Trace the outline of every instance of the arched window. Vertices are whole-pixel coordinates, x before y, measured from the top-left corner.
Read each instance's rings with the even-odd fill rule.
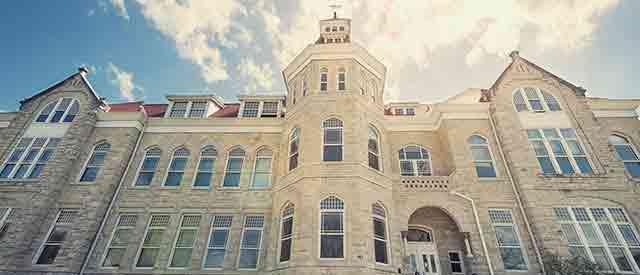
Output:
[[[271,150],[264,148],[257,152],[254,167],[253,176],[252,187],[257,188],[265,188],[271,186],[272,168],[272,156],[273,154]]]
[[[288,160],[289,166],[289,171],[293,170],[293,169],[297,168],[299,159],[299,132],[298,128],[294,128],[290,136],[289,145],[289,156]]]
[[[140,167],[135,185],[138,186],[149,186],[152,182],[159,161],[161,156],[161,150],[158,148],[151,148],[146,151],[145,155]]]
[[[377,86],[375,82],[375,80],[371,79],[369,83],[370,89],[370,94],[372,102],[374,102],[376,101],[376,97],[378,92]]]
[[[200,157],[197,168],[197,172],[194,180],[193,187],[208,187],[212,186],[211,182],[215,173],[215,164],[217,156],[217,151],[214,146],[204,146],[200,153]]]
[[[532,87],[524,87],[516,90],[513,95],[513,102],[515,106],[517,112],[528,111],[538,112],[555,111],[562,111],[559,103],[554,96],[547,92],[541,89]]]
[[[280,253],[279,260],[281,263],[289,261],[291,255],[292,241],[293,226],[294,212],[294,206],[292,203],[288,203],[284,209],[282,213],[281,225],[280,246]]]
[[[374,245],[375,263],[388,264],[388,242],[386,226],[386,212],[383,206],[378,203],[374,203],[372,207],[373,233]]]
[[[320,221],[321,225],[320,236],[320,258],[344,258],[344,202],[335,196],[331,196],[324,199],[320,202]]]
[[[343,124],[341,120],[334,118],[324,120],[323,125],[324,134],[323,143],[323,161],[342,161],[343,157]]]
[[[380,156],[379,141],[379,137],[377,131],[371,126],[369,126],[368,133],[368,163],[369,167],[380,171]]]
[[[68,122],[72,122],[77,115],[79,111],[79,104],[77,100],[70,98],[61,98],[56,101],[50,103],[43,108],[37,117],[35,121],[38,122],[47,122],[51,123]]]
[[[485,138],[478,135],[473,135],[467,139],[467,143],[469,144],[472,155],[473,161],[476,171],[478,177],[496,177],[496,173],[494,164],[487,140]]]
[[[611,146],[613,146],[616,152],[616,156],[619,160],[623,161],[626,171],[633,177],[640,177],[640,160],[638,152],[635,147],[631,144],[627,138],[617,135],[611,135],[608,139]]]
[[[244,159],[245,155],[245,151],[240,148],[235,148],[229,152],[228,157],[227,165],[225,170],[225,174],[223,183],[223,187],[239,187],[240,183],[241,173],[243,166]]]
[[[320,71],[320,92],[327,92],[328,86],[328,69],[326,68],[321,68]]]
[[[338,68],[337,79],[337,90],[341,92],[346,90],[346,71],[344,68],[340,68],[339,70]]]
[[[90,156],[90,157],[86,163],[80,178],[79,182],[94,182],[104,163],[106,156],[110,149],[110,143],[103,142],[95,146]]]
[[[163,185],[165,186],[176,187],[180,185],[183,177],[185,168],[187,164],[190,155],[190,151],[185,148],[180,148],[175,150],[169,167],[167,171],[167,174]]]
[[[428,150],[420,146],[414,145],[409,145],[399,150],[399,155],[401,172],[401,176],[432,176],[431,156]]]

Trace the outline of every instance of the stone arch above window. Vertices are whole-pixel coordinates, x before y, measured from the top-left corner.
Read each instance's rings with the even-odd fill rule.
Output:
[[[407,145],[399,150],[399,159],[401,172],[401,176],[432,176],[432,169],[431,154],[429,150],[421,146],[417,145]]]

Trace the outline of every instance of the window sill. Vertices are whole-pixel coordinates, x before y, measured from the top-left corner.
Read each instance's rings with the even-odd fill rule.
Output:
[[[584,178],[602,178],[606,175],[604,174],[597,174],[593,173],[595,174],[573,174],[569,175],[561,174],[538,174],[539,179],[540,178],[551,178],[549,179],[556,178],[577,178],[575,179]]]
[[[91,186],[96,185],[96,182],[95,181],[91,182],[80,182],[79,181],[70,183],[71,185],[78,186]]]
[[[131,186],[130,189],[139,190],[147,190],[151,189],[151,186]]]
[[[17,179],[3,178],[5,179],[0,179],[0,186],[12,186],[25,184],[32,183],[38,183],[40,180],[36,178],[34,179]]]

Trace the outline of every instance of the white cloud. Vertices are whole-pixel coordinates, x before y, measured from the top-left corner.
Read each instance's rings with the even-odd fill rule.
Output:
[[[129,20],[130,19],[128,13],[124,0],[110,0],[111,3],[116,10],[116,11],[118,14],[119,15],[127,20]]]
[[[134,83],[134,76],[132,72],[127,72],[113,64],[114,63],[109,62],[108,64],[107,73],[109,77],[110,82],[114,85],[118,87],[121,97],[129,101],[133,101],[142,96],[143,91],[144,91],[142,87]]]
[[[87,16],[91,17],[92,16],[95,14],[95,9],[90,9],[87,14]]]
[[[253,60],[247,58],[243,58],[241,62],[238,66],[238,70],[243,77],[247,80],[245,87],[245,92],[251,93],[255,93],[259,91],[271,91],[273,84],[273,72],[269,64],[256,65]]]

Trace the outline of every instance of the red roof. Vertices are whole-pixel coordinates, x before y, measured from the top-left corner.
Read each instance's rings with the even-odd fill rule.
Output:
[[[113,104],[109,104],[109,108],[107,112],[139,112],[141,106],[143,102],[142,101],[139,101],[135,102],[130,102]]]
[[[231,103],[229,104],[225,104],[225,107],[217,111],[208,117],[237,117],[239,111],[240,105],[239,103]]]
[[[143,106],[146,112],[148,117],[163,117],[165,113],[168,106],[167,104],[144,104]]]

